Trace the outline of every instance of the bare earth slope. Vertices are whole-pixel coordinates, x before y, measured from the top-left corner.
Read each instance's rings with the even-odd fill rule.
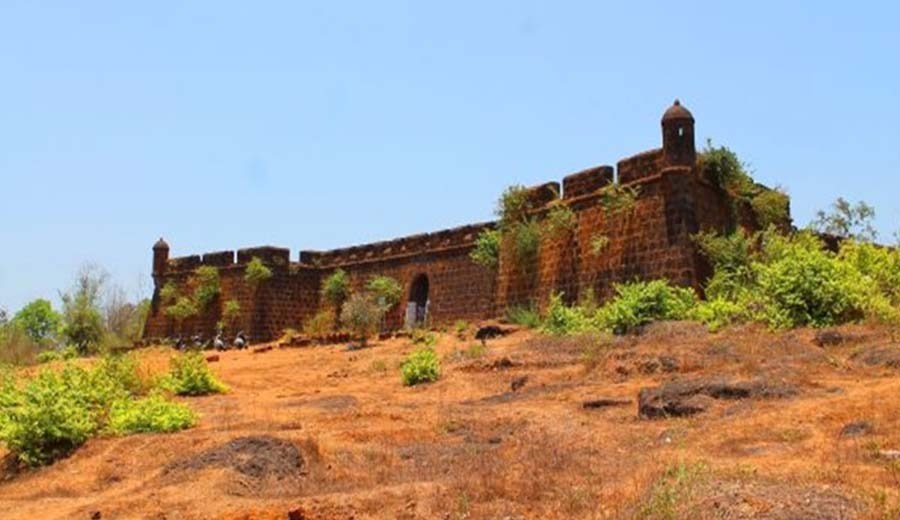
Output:
[[[0,469],[0,516],[4,518],[139,518],[328,519],[359,518],[668,518],[787,519],[900,518],[900,453],[900,387],[900,349],[883,330],[860,327],[841,327],[831,336],[805,329],[776,335],[752,326],[711,335],[692,323],[655,324],[641,335],[604,342],[589,338],[549,338],[522,331],[488,342],[487,352],[474,357],[459,353],[477,341],[442,334],[436,348],[444,362],[439,382],[410,388],[400,385],[398,363],[414,348],[407,339],[384,340],[365,350],[349,351],[342,345],[271,350],[265,353],[227,352],[212,367],[231,390],[228,394],[187,400],[203,415],[197,428],[176,434],[93,439],[67,459],[43,469],[18,473],[8,464]],[[156,347],[139,353],[145,365],[164,368],[171,351]]]

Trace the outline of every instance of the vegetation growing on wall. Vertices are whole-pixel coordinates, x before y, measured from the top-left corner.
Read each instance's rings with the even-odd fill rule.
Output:
[[[698,166],[702,175],[714,186],[727,196],[731,203],[733,215],[737,216],[740,205],[747,205],[753,213],[757,223],[762,229],[773,225],[785,227],[790,223],[789,206],[789,198],[780,188],[770,189],[755,182],[752,177],[748,165],[740,160],[735,152],[724,146],[714,146],[712,140],[708,140],[698,157]]]
[[[257,257],[253,257],[246,267],[244,278],[246,283],[255,289],[263,283],[271,278],[273,274],[270,268],[263,263],[261,259]]]
[[[551,206],[542,223],[543,227],[542,229],[544,236],[553,239],[564,237],[573,231],[577,224],[577,217],[574,211],[565,203],[558,201]]]
[[[214,301],[218,298],[220,291],[220,281],[218,269],[212,266],[200,266],[195,271],[193,277],[194,293],[193,297],[196,305],[201,310],[205,309]]]
[[[598,204],[608,216],[615,213],[630,211],[634,209],[640,190],[638,186],[626,186],[618,183],[614,183],[600,188],[596,191]]]
[[[470,254],[470,258],[476,263],[484,267],[492,270],[497,268],[499,264],[499,255],[500,249],[501,233],[499,229],[486,229],[479,234],[475,241],[475,246]]]

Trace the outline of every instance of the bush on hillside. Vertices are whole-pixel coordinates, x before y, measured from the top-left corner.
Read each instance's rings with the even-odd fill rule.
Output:
[[[616,295],[612,300],[598,308],[593,320],[601,330],[607,330],[617,334],[624,334],[632,331],[641,326],[656,320],[671,320],[684,319],[697,302],[697,297],[692,289],[672,286],[665,279],[646,282],[635,282],[615,285],[614,290]]]
[[[367,343],[368,338],[377,332],[379,324],[383,315],[383,308],[376,304],[368,294],[353,294],[343,306],[341,313],[341,324],[355,336],[360,342],[360,347],[365,347]]]
[[[404,385],[411,386],[423,383],[436,381],[440,376],[440,361],[432,347],[423,347],[415,350],[408,356],[401,366],[401,376]]]
[[[169,433],[189,428],[196,424],[196,414],[183,404],[170,401],[161,393],[155,392],[146,397],[134,400],[123,400],[117,401],[111,406],[109,416],[109,430],[115,434],[122,435],[141,433]]]
[[[220,382],[211,371],[202,352],[187,352],[176,356],[171,359],[169,373],[160,380],[158,384],[161,388],[183,396],[197,396],[227,392],[227,386]]]
[[[154,397],[152,401],[135,405],[134,401],[148,385],[138,376],[136,359],[127,357],[106,357],[89,369],[68,361],[61,369],[45,368],[29,379],[16,381],[10,376],[0,382],[0,441],[24,463],[33,466],[49,463],[70,453],[91,437],[105,431],[124,433],[135,431],[125,424],[143,424],[140,431],[173,431],[193,424],[158,418],[160,410],[167,409],[167,415],[184,414],[184,410],[177,411],[171,406],[165,405],[161,396]]]

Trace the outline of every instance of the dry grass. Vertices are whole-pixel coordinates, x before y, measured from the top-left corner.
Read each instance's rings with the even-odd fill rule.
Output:
[[[880,457],[881,450],[900,449],[900,371],[855,362],[852,354],[889,343],[886,331],[869,327],[844,327],[840,331],[853,341],[824,349],[814,345],[810,329],[776,334],[754,326],[709,334],[692,323],[651,325],[642,335],[619,338],[545,338],[522,332],[489,342],[485,350],[452,334],[442,335],[435,346],[444,366],[439,382],[410,388],[402,386],[397,366],[414,347],[408,340],[389,340],[352,353],[339,346],[273,350],[267,353],[227,352],[212,367],[231,390],[228,394],[187,400],[202,413],[199,427],[179,434],[94,439],[68,459],[36,472],[8,476],[0,485],[0,506],[5,518],[87,518],[95,510],[105,518],[285,518],[288,511],[302,510],[306,518],[593,518],[602,519],[735,518],[815,518],[900,519],[900,464]],[[799,394],[789,399],[720,401],[700,416],[652,421],[637,419],[636,398],[639,389],[675,378],[711,375],[744,379],[763,376],[797,386]],[[179,483],[165,477],[163,468],[242,437],[265,435],[293,442],[301,451],[304,463],[298,477],[254,488],[233,471],[213,468],[183,475]],[[160,348],[141,351],[143,371],[165,371],[170,351]],[[631,399],[634,405],[585,410],[582,401],[600,398]],[[841,437],[844,424],[867,420],[874,431],[858,437]]]

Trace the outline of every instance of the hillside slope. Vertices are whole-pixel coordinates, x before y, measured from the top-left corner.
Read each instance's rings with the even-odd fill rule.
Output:
[[[441,334],[436,348],[443,361],[442,378],[436,383],[404,388],[400,381],[398,365],[414,347],[408,339],[390,339],[363,350],[349,351],[343,346],[274,349],[264,353],[226,352],[211,367],[231,389],[228,394],[184,400],[201,413],[199,427],[177,434],[93,439],[69,458],[37,471],[19,471],[8,461],[0,471],[0,510],[3,518],[234,518],[357,518],[770,518],[900,518],[900,452],[900,382],[900,348],[884,331],[860,326],[841,327],[826,335],[807,329],[775,334],[758,327],[733,328],[713,335],[694,323],[660,323],[635,336],[605,340],[593,338],[549,338],[521,330],[489,342],[486,352],[468,348],[476,341]],[[172,352],[161,347],[139,352],[145,366],[163,368]],[[644,390],[640,417],[638,396]]]

